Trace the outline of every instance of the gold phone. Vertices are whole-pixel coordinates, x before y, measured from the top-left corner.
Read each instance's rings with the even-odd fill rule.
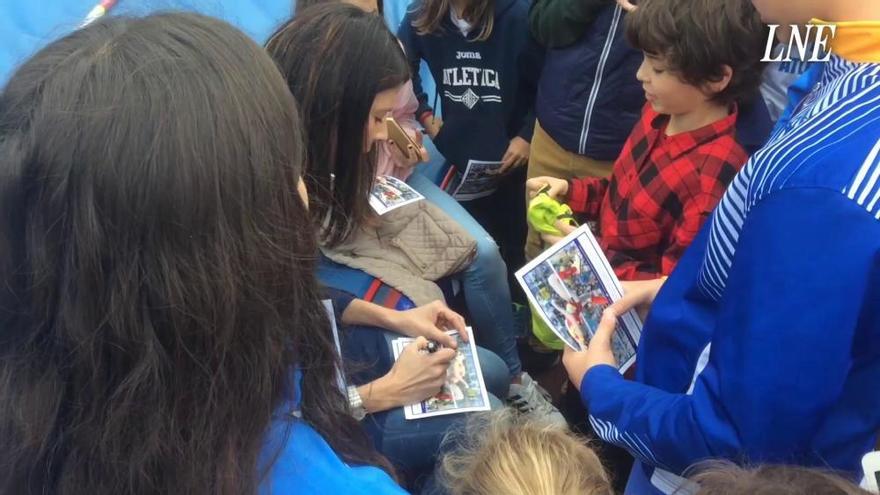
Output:
[[[387,127],[388,137],[408,160],[412,157],[412,153],[418,153],[420,145],[415,142],[396,120],[392,117],[386,117],[385,120]],[[412,152],[410,151],[410,145],[412,148]]]

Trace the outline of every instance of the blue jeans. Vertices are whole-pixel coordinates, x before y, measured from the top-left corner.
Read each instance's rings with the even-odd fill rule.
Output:
[[[462,273],[463,291],[478,343],[497,354],[504,360],[512,377],[519,376],[522,370],[516,343],[517,331],[515,327],[513,309],[507,275],[507,268],[502,258],[496,243],[477,221],[453,198],[420,172],[416,170],[408,180],[408,184],[423,195],[429,201],[441,209],[460,224],[476,241],[477,249],[475,260]]]
[[[412,472],[428,473],[432,470],[442,441],[447,431],[460,427],[467,418],[468,414],[458,414],[413,420],[405,419],[403,408],[399,407],[386,411],[367,415],[361,424],[373,441],[376,449],[396,465]],[[351,382],[361,385],[381,377],[389,371],[394,363],[391,341],[401,335],[373,327],[352,326],[341,328],[340,336],[345,366]],[[503,406],[497,397],[506,397],[511,378],[503,361],[496,354],[478,347],[478,357],[493,410]]]

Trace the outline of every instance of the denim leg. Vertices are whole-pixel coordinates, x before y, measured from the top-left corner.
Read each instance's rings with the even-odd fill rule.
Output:
[[[415,189],[457,221],[477,242],[477,251],[475,259],[463,273],[462,278],[465,299],[469,310],[478,343],[499,355],[506,363],[511,376],[519,376],[522,370],[516,343],[516,332],[512,302],[507,279],[507,268],[494,241],[478,222],[453,198],[420,173],[414,172],[408,180],[409,185]]]
[[[496,354],[484,348],[477,347],[477,355],[479,360],[483,378],[488,392],[490,395],[490,403],[496,397],[507,397],[511,379],[506,363]],[[493,409],[497,409],[497,404],[493,404]]]

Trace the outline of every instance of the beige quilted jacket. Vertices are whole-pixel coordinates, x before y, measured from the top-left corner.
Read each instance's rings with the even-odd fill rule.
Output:
[[[444,300],[443,294],[435,281],[461,271],[471,263],[476,251],[476,242],[458,223],[437,207],[426,201],[420,201],[391,211],[378,218],[374,225],[365,227],[355,233],[343,244],[332,249],[322,248],[323,253],[332,260],[349,267],[362,270],[398,290],[419,306],[438,300]]]

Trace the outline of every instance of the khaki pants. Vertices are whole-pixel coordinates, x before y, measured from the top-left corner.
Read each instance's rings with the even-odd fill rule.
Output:
[[[580,177],[609,177],[614,162],[606,161],[600,161],[581,155],[567,151],[560,147],[541,127],[537,121],[530,147],[530,154],[528,168],[528,178],[547,176],[568,180]],[[540,254],[545,247],[538,233],[529,226],[525,248],[525,254],[526,260],[531,260]]]

